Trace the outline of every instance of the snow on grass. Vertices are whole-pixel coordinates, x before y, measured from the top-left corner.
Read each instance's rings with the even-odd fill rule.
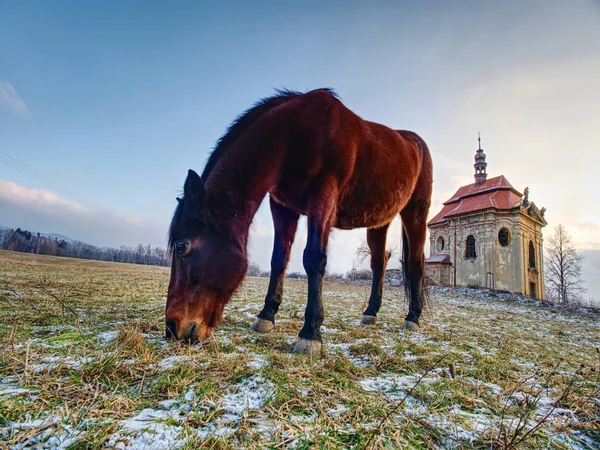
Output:
[[[223,437],[235,432],[241,419],[253,410],[261,409],[273,394],[274,384],[260,376],[251,376],[231,388],[216,404],[211,401],[199,402],[193,389],[188,390],[181,400],[172,399],[160,401],[157,408],[147,408],[141,411],[135,416],[121,422],[121,429],[108,440],[109,445],[118,449],[148,449],[154,450],[175,448],[184,444],[186,439],[181,436],[184,423],[190,414],[196,411],[207,411],[213,408],[221,410],[225,413],[217,419],[206,424],[197,431],[197,436],[202,439],[212,436]]]
[[[268,399],[272,397],[274,385],[271,381],[266,380],[261,376],[253,376],[244,380],[234,388],[233,392],[223,396],[221,405],[232,420],[239,420],[245,411],[263,407]]]
[[[339,350],[339,351],[342,355],[347,357],[351,357],[350,348],[351,344],[347,343],[328,343],[327,348],[336,351],[334,350]]]
[[[248,364],[249,367],[256,370],[259,370],[268,365],[268,361],[266,357],[262,355],[253,354],[251,359]]]
[[[111,342],[115,340],[118,336],[118,332],[113,330],[114,331],[108,331],[100,333],[97,336],[99,340],[106,344]]]
[[[415,375],[382,374],[381,376],[363,379],[358,381],[359,386],[366,391],[375,392],[380,392],[388,398],[393,400],[400,399],[405,397],[405,392],[411,389],[418,381],[420,377]],[[433,378],[424,378],[420,383],[432,382]]]
[[[11,423],[9,427],[4,428],[0,428],[0,438],[7,438],[13,434],[17,430],[26,430],[31,435],[28,439],[21,441],[10,447],[13,450],[35,449],[38,450],[62,450],[70,448],[83,436],[89,427],[98,421],[94,419],[84,419],[75,426],[69,424],[63,419],[57,416],[49,415],[42,419],[31,419],[28,414],[23,422]],[[29,430],[35,430],[36,428],[38,432],[34,434]]]
[[[116,449],[149,450],[159,450],[175,448],[184,444],[186,440],[179,438],[183,429],[182,426],[165,423],[166,419],[172,419],[180,422],[182,410],[178,409],[159,410],[150,408],[146,408],[133,417],[120,423],[122,428],[118,433],[112,435],[107,442],[109,446]]]
[[[162,372],[166,371],[172,368],[176,365],[181,363],[188,362],[192,360],[192,356],[182,355],[172,355],[174,356],[169,356],[162,359],[155,364],[151,364],[148,368],[158,368],[159,371]]]
[[[403,358],[406,361],[414,361],[418,359],[418,357],[410,352],[405,352]]]
[[[12,388],[8,387],[4,388],[0,385],[0,396],[12,396],[19,395],[27,393],[33,393],[38,392],[37,390],[33,390],[21,388],[12,387]]]
[[[39,372],[51,371],[61,367],[66,367],[74,369],[80,369],[84,363],[85,364],[89,363],[94,360],[89,357],[78,358],[70,357],[64,357],[53,356],[49,357],[46,357],[41,360],[43,362],[36,364],[32,364],[28,367],[30,371]]]
[[[339,419],[341,415],[342,415],[348,411],[347,407],[341,404],[337,404],[335,408],[330,408],[327,412],[327,414],[336,419]]]

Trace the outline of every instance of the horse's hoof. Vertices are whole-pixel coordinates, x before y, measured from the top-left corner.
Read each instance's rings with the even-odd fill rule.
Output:
[[[402,327],[403,330],[413,331],[418,329],[419,327],[419,325],[417,323],[407,320],[406,319]]]
[[[274,323],[269,320],[264,319],[260,318],[257,318],[251,328],[255,331],[262,333],[267,333],[271,332],[274,328]]]
[[[376,316],[368,315],[363,315],[361,319],[361,325],[375,325],[377,322],[377,318]]]
[[[292,353],[301,354],[305,354],[312,357],[315,356],[320,356],[322,345],[321,341],[315,340],[311,340],[302,338],[298,338],[298,340]]]

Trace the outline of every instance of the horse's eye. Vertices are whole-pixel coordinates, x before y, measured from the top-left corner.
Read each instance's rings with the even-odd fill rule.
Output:
[[[178,240],[175,245],[175,249],[178,255],[182,256],[186,256],[191,248],[188,243],[188,242],[182,240]]]

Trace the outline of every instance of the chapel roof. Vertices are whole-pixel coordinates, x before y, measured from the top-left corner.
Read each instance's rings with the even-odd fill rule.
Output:
[[[489,209],[502,210],[510,210],[521,205],[523,195],[513,187],[507,179],[502,175],[485,180],[482,184],[478,185],[474,183],[460,187],[450,199],[443,203],[443,208],[434,218],[429,221],[428,225],[431,225],[443,222],[450,217]]]

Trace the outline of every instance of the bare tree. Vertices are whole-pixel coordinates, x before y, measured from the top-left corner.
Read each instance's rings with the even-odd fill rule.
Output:
[[[551,300],[567,305],[574,300],[578,300],[579,296],[587,291],[583,286],[583,280],[581,277],[583,256],[578,254],[571,240],[571,237],[564,225],[559,224],[555,229],[553,234],[548,239],[548,244],[546,248],[545,275],[547,297]]]
[[[355,253],[356,258],[362,263],[365,259],[369,258],[371,253],[368,245],[365,239],[362,239]]]
[[[261,272],[260,266],[256,263],[252,261],[251,261],[248,266],[247,273],[248,276],[259,276]]]
[[[365,239],[362,239],[355,253],[356,258],[362,263],[366,259],[370,257],[371,255],[370,249]],[[387,249],[387,260],[389,261],[396,252],[398,248],[396,245],[395,247]]]

